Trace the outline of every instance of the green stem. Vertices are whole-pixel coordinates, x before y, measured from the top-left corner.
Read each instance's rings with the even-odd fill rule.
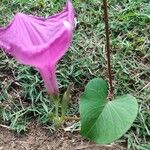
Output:
[[[59,112],[58,114],[59,106],[59,101],[55,101],[54,104],[55,102],[55,112],[56,118],[59,118]]]
[[[59,116],[59,112],[60,100],[59,93],[58,95],[52,96],[52,97],[55,107],[54,117],[53,120],[56,128],[59,128],[61,125],[63,121],[61,117]]]
[[[60,100],[59,93],[58,95],[52,96],[53,101],[55,106],[55,112],[56,118],[59,118],[59,104]]]

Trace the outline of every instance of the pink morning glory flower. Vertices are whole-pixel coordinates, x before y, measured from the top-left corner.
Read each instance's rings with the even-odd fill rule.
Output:
[[[66,5],[63,11],[51,16],[47,18],[40,17],[36,17],[31,15],[27,15],[22,13],[17,13],[9,25],[3,28],[0,28],[0,47],[5,49],[5,51],[15,57],[19,62],[23,64],[32,66],[36,68],[40,73],[48,91],[52,95],[57,95],[59,91],[56,76],[56,71],[55,73],[57,63],[66,52],[70,46],[72,39],[74,24],[74,10],[71,2],[68,0]]]

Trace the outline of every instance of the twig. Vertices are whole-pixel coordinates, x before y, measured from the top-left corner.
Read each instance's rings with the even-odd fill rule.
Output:
[[[0,124],[0,127],[6,128],[10,130],[10,127],[5,125]]]

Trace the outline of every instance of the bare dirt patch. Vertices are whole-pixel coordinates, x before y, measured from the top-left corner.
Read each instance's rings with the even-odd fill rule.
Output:
[[[0,150],[125,150],[123,147],[116,145],[115,144],[110,146],[109,145],[105,146],[97,145],[82,138],[80,136],[78,133],[73,134],[69,132],[65,132],[62,130],[57,131],[55,134],[50,134],[48,130],[44,129],[41,127],[36,125],[32,125],[29,130],[29,131],[23,134],[19,135],[7,129],[0,127]]]

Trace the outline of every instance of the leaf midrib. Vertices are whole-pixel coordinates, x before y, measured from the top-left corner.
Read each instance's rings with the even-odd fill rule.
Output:
[[[101,117],[102,113],[104,110],[104,108],[105,110],[108,104],[109,103],[111,102],[107,102],[102,110],[100,114],[94,123],[91,127],[89,131],[88,131],[86,135],[88,136],[89,132],[91,131],[93,127],[96,123],[99,118]]]

